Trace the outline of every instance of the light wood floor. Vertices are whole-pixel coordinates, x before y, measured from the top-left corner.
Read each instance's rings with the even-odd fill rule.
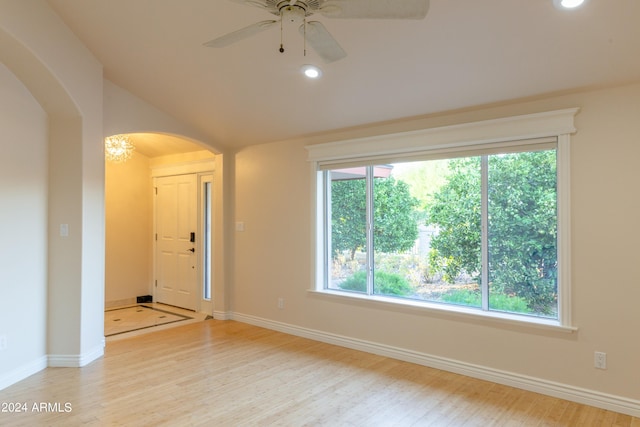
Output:
[[[0,413],[0,425],[94,426],[182,426],[195,425],[218,426],[584,426],[640,426],[640,419],[400,361],[304,339],[232,321],[208,320],[108,343],[104,357],[83,368],[49,368],[0,392],[0,402],[27,403],[27,413]],[[59,412],[33,412],[33,404],[42,402]]]

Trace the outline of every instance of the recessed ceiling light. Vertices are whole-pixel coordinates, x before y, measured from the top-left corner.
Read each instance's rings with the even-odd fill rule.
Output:
[[[581,5],[586,1],[584,0],[553,0],[555,6],[559,9],[572,9],[577,7]]]
[[[309,78],[314,79],[321,77],[322,73],[322,72],[318,67],[311,65],[303,65],[301,69],[304,75]]]

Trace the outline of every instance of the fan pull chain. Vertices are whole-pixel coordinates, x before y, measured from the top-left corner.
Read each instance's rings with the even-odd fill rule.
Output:
[[[281,17],[280,22],[280,41],[280,45],[279,52],[282,53],[285,51],[283,45],[283,21]]]
[[[306,57],[306,26],[307,20],[306,22],[306,17],[305,15],[303,22],[303,56]]]

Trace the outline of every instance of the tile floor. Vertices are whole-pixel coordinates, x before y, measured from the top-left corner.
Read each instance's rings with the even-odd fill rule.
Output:
[[[208,316],[205,314],[183,309],[158,303],[145,303],[131,306],[111,308],[105,311],[105,335],[107,341],[111,341],[143,334],[205,320]]]

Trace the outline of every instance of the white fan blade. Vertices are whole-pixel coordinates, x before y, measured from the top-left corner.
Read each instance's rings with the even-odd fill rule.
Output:
[[[279,21],[268,20],[259,22],[217,38],[205,43],[204,46],[218,48],[227,46],[259,33],[270,28]]]
[[[306,41],[323,60],[327,63],[333,62],[341,59],[347,56],[346,52],[343,49],[320,22],[316,21],[311,21],[306,23],[306,34],[305,31],[305,25],[300,26],[299,30],[301,34],[306,37]]]
[[[395,0],[328,0],[320,7],[319,12],[323,15],[330,18],[367,19],[421,19],[425,18],[429,8],[429,0],[405,0],[401,1]]]

